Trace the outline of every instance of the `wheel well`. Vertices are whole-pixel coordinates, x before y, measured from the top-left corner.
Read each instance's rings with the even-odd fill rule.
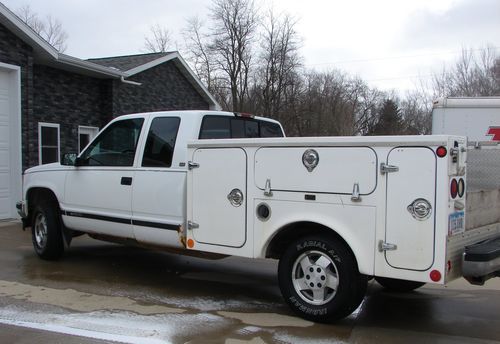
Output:
[[[59,203],[57,198],[53,191],[47,188],[35,187],[37,188],[32,188],[28,190],[26,200],[27,198],[28,210],[28,214],[27,218],[31,225],[32,217],[35,205],[41,200],[44,199],[53,204],[59,209]]]
[[[312,222],[297,222],[285,226],[278,231],[269,244],[266,251],[266,258],[272,258],[279,259],[289,245],[294,241],[301,237],[320,234],[321,235],[328,236],[337,240],[344,244],[347,249],[349,250],[356,261],[356,258],[350,247],[344,239],[340,235],[330,228],[320,224]]]

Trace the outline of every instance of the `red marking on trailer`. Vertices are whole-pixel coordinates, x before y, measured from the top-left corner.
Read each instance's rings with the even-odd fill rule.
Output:
[[[500,141],[500,126],[492,126],[488,128],[487,136],[492,136],[492,141]]]

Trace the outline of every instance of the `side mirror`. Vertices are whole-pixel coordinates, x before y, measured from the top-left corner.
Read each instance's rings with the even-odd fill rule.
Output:
[[[77,154],[75,153],[64,153],[61,160],[61,165],[68,166],[75,166],[75,163],[77,159]]]

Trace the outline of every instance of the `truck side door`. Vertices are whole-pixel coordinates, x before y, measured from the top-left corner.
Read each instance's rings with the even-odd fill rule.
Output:
[[[191,206],[191,219],[196,224],[192,229],[192,239],[199,244],[206,244],[203,249],[210,252],[222,252],[224,247],[231,247],[238,248],[243,246],[247,239],[246,217],[247,203],[247,156],[245,150],[238,148],[217,148],[213,149],[198,149],[193,153],[192,162],[198,166],[190,172],[190,186],[188,198]]]
[[[179,167],[179,162],[184,162],[183,150],[175,147],[181,122],[180,118],[176,116],[159,116],[152,119],[148,130],[143,152],[140,157],[134,179],[132,199],[132,220],[134,227],[134,234],[136,239],[141,242],[155,245],[176,246],[181,247],[177,231],[184,222],[185,204],[186,167]],[[185,140],[179,138],[178,145],[185,145]]]
[[[121,120],[111,123],[87,148],[78,159],[79,165],[68,171],[65,184],[65,196],[62,211],[64,222],[70,228],[90,232],[94,232],[123,237],[133,237],[133,233],[131,221],[131,205],[132,187],[134,175],[134,160],[138,142],[144,120],[144,118],[134,118]]]
[[[410,270],[423,271],[431,267],[434,261],[435,215],[436,173],[436,157],[433,150],[427,147],[396,147],[389,152],[387,159],[387,165],[397,167],[398,171],[386,172],[387,185],[386,232],[385,245],[386,243],[385,258],[386,262],[393,268]]]

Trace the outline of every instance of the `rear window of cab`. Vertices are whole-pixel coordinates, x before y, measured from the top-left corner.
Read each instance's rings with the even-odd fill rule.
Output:
[[[218,116],[206,115],[203,119],[200,131],[199,139],[217,139],[240,138],[253,138],[276,137],[283,137],[284,135],[279,124],[272,122],[242,117]]]

